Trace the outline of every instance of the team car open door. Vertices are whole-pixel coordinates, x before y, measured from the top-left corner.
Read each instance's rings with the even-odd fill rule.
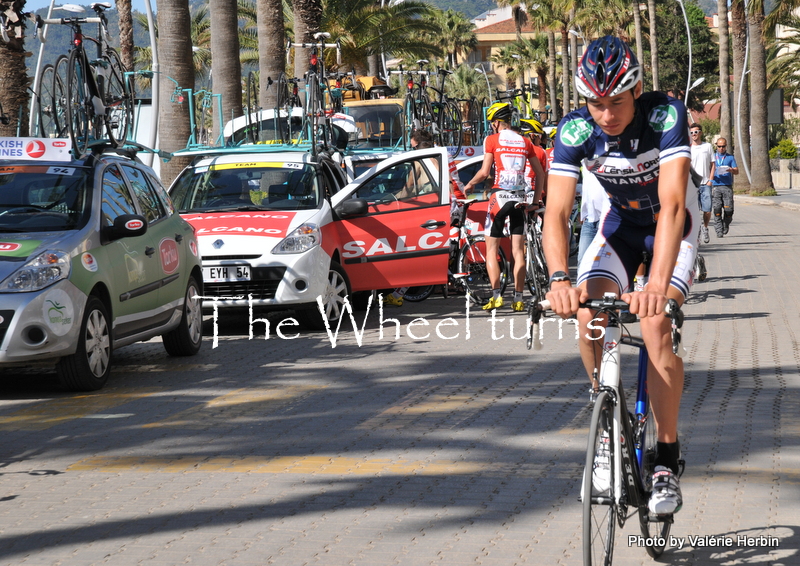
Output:
[[[447,153],[445,148],[412,151],[387,159],[334,196],[332,200],[333,210],[339,221],[333,222],[341,248],[341,262],[349,278],[352,291],[367,290],[446,283],[449,246],[450,210],[450,192]]]

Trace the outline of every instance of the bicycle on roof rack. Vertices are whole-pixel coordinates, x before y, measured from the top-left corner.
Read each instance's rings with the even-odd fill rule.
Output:
[[[303,131],[308,137],[312,145],[312,154],[316,154],[319,141],[324,149],[334,146],[334,136],[330,119],[332,111],[332,106],[330,102],[326,102],[326,91],[330,98],[330,92],[326,77],[324,50],[336,48],[336,64],[341,65],[341,46],[339,42],[325,44],[325,40],[330,38],[330,33],[324,32],[314,33],[314,43],[300,43],[288,42],[287,51],[292,48],[301,48],[310,49],[309,60],[309,69],[305,75],[306,89],[306,97],[304,109],[304,124]]]
[[[70,136],[75,154],[80,155],[86,152],[91,142],[102,139],[104,131],[112,145],[119,147],[125,144],[133,122],[133,98],[132,89],[116,49],[111,47],[105,10],[110,8],[112,4],[103,2],[90,5],[97,17],[42,18],[30,13],[21,15],[35,22],[39,39],[44,43],[43,26],[48,25],[67,25],[73,30],[72,47],[68,55],[61,55],[44,77],[45,81],[52,81],[52,87],[38,92],[40,108],[48,109],[47,122],[40,116],[40,132],[59,137]],[[98,23],[98,39],[83,34],[82,24]],[[75,13],[85,11],[81,6],[65,5],[60,8]],[[86,42],[96,45],[96,58],[91,58],[86,48]],[[42,92],[48,99],[49,104],[42,105]]]

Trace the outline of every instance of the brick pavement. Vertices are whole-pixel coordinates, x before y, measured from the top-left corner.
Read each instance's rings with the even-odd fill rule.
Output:
[[[55,393],[50,376],[37,371],[0,370],[0,475],[0,564],[105,564],[356,565],[580,564],[580,505],[577,501],[588,422],[586,386],[572,337],[558,341],[556,326],[548,327],[543,352],[527,352],[523,341],[493,340],[486,315],[472,308],[468,340],[462,300],[436,298],[383,313],[407,323],[424,316],[432,325],[411,327],[416,334],[432,333],[427,340],[395,339],[389,325],[384,340],[378,340],[377,317],[370,317],[360,348],[348,324],[333,349],[325,334],[304,332],[296,340],[264,339],[260,326],[253,341],[247,340],[247,313],[223,314],[218,349],[207,340],[199,357],[168,359],[158,341],[119,350],[109,388],[93,396]],[[688,546],[666,552],[664,563],[683,565],[800,565],[800,365],[796,212],[740,203],[729,236],[702,247],[711,276],[696,286],[687,307],[687,380],[682,409],[681,440],[688,466],[682,483],[685,502],[671,533],[677,537],[732,537],[733,547]],[[635,519],[619,530],[614,564],[651,564],[644,549],[627,546],[627,536],[639,534]],[[504,312],[497,332],[522,335],[524,317]],[[737,536],[776,536],[778,548],[735,545]],[[452,341],[435,336],[436,324],[449,316],[459,325],[439,327]],[[288,315],[274,314],[273,325]]]

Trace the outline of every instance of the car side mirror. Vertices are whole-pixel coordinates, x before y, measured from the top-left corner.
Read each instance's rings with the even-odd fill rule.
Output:
[[[126,237],[133,237],[145,234],[147,230],[147,221],[142,215],[126,214],[115,218],[112,226],[103,228],[103,235],[107,241],[112,241]]]
[[[364,215],[368,213],[368,204],[366,200],[361,198],[351,198],[343,201],[336,207],[335,212],[341,218],[352,216]]]

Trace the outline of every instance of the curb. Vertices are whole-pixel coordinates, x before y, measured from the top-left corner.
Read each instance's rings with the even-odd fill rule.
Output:
[[[800,211],[800,203],[786,202],[787,201],[778,202],[767,197],[754,197],[735,195],[734,197],[735,201],[745,204],[752,204],[766,206],[775,206],[794,211]]]

